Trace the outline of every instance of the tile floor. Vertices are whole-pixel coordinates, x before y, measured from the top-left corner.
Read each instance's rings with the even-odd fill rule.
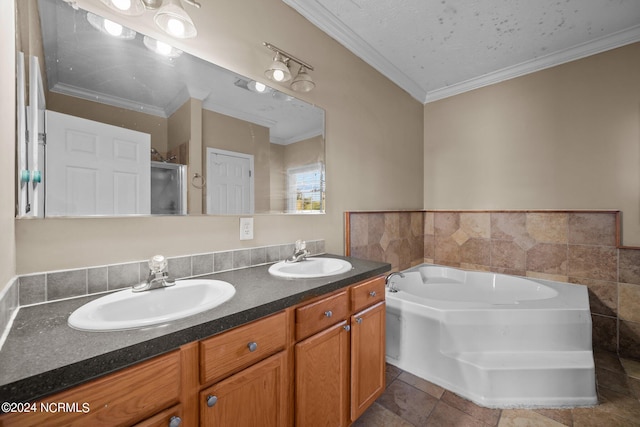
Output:
[[[623,427],[640,426],[640,361],[620,359],[615,354],[596,350],[595,357],[599,405],[591,408],[524,410],[520,409],[495,409],[483,408],[436,385],[405,372],[391,365],[387,365],[387,387],[385,392],[352,426],[357,427],[424,427],[486,427],[490,426],[505,427]]]

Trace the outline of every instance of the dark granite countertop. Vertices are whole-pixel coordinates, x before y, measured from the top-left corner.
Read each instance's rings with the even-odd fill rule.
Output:
[[[336,290],[389,271],[390,264],[330,255],[325,255],[349,260],[354,268],[346,274],[316,279],[284,279],[271,276],[266,265],[218,273],[200,277],[226,281],[236,286],[236,293],[231,300],[211,310],[175,321],[149,328],[107,332],[86,332],[73,329],[67,325],[68,316],[80,306],[103,295],[83,297],[20,308],[0,353],[0,401],[19,402],[32,401],[178,348],[185,344],[202,339],[271,314],[314,297]]]

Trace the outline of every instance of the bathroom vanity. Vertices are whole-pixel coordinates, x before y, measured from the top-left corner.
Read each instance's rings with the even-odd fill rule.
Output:
[[[350,273],[319,279],[283,279],[269,276],[266,265],[207,276],[228,281],[237,287],[237,295],[218,309],[161,327],[143,331],[92,333],[72,330],[51,332],[61,338],[82,346],[81,338],[113,340],[114,350],[89,357],[87,350],[79,349],[82,360],[34,375],[26,374],[18,381],[0,386],[1,401],[33,402],[13,409],[18,411],[0,416],[1,426],[54,425],[219,426],[302,426],[325,425],[348,426],[384,391],[385,365],[385,308],[384,273],[390,270],[389,264],[349,259],[355,268]],[[10,355],[20,345],[12,339],[20,334],[12,332],[0,356]],[[54,393],[47,392],[57,376],[76,372],[72,384],[62,378]],[[122,363],[128,353],[137,353],[136,361]],[[62,409],[48,412],[39,406],[50,404]],[[165,351],[166,341],[183,343]],[[14,329],[29,322],[17,317]],[[70,308],[67,300],[59,309],[66,313]],[[132,337],[139,342],[127,346]],[[7,366],[2,356],[0,368]]]

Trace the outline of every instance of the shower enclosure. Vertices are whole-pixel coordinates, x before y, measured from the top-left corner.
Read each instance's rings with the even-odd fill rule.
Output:
[[[166,215],[183,215],[187,214],[186,205],[186,197],[187,193],[186,182],[186,165],[152,161],[151,164],[151,214]]]

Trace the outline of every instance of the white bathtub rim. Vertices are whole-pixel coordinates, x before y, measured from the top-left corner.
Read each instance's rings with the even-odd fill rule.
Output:
[[[414,302],[431,308],[435,310],[467,310],[471,309],[482,310],[509,310],[538,309],[589,310],[588,288],[584,285],[519,276],[514,276],[497,273],[501,276],[512,277],[529,281],[546,286],[558,292],[555,297],[542,299],[519,301],[515,304],[493,304],[485,302],[455,301],[425,298],[402,290],[402,279],[397,277],[394,280],[399,292],[392,292],[387,289],[386,296],[388,301],[401,300]],[[462,272],[467,271],[457,268],[424,263],[404,271],[404,273],[419,272],[420,267],[437,267]]]

